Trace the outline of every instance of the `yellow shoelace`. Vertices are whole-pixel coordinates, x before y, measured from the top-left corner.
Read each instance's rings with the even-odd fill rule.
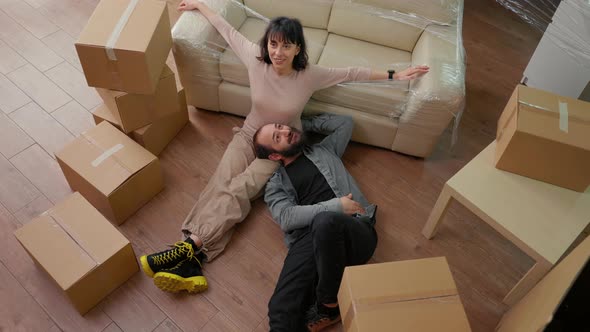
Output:
[[[187,258],[190,259],[194,256],[194,252],[191,244],[183,241],[179,241],[174,244],[175,249],[164,252],[153,257],[154,265],[163,265],[182,257],[186,254]]]

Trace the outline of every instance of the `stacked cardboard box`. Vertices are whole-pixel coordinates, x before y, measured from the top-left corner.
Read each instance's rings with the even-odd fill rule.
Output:
[[[60,287],[78,311],[82,314],[87,312],[111,292],[122,284],[138,271],[138,265],[130,242],[78,193],[74,193],[48,211],[16,231],[15,236],[31,257]]]
[[[445,257],[433,258],[346,267],[341,283],[338,298],[344,331],[391,331],[420,332],[424,331],[453,332],[466,332],[471,330]]]
[[[36,263],[52,277],[81,314],[85,313],[139,270],[131,244],[110,223],[121,224],[158,193],[164,186],[159,160],[156,156],[176,134],[188,120],[186,101],[183,90],[178,91],[174,74],[166,64],[172,41],[166,2],[154,0],[101,0],[75,45],[88,85],[97,88],[105,103],[97,112],[102,115],[101,120],[108,120],[85,132],[55,155],[69,184],[75,193],[14,233],[17,238]],[[143,144],[145,149],[128,136]]]
[[[97,89],[104,100],[105,104],[96,109],[93,114],[94,120],[96,124],[107,121],[128,135],[138,143],[154,154],[159,155],[167,145],[188,122],[188,112],[184,90],[177,91],[173,73],[167,66],[163,72],[156,94],[146,95],[130,94],[113,90]]]
[[[110,122],[126,134],[147,127],[161,119],[178,115],[181,111],[177,90],[175,75],[166,64],[172,43],[170,24],[166,2],[155,0],[101,0],[76,43],[76,47],[88,85],[96,88],[105,103],[97,112],[103,112]],[[72,188],[81,192],[101,211],[114,222],[121,223],[162,188],[162,179],[157,158],[135,144],[125,136],[105,124],[87,132],[58,154],[58,159]],[[163,148],[160,143],[159,150],[151,148],[152,152],[159,153]],[[117,167],[127,171],[116,172]],[[172,138],[168,134],[166,143]]]
[[[95,119],[97,124],[106,119],[119,130],[105,122],[84,133],[55,155],[71,187],[82,194],[112,222],[119,224],[123,222],[163,188],[163,182],[158,159],[152,154],[159,154],[168,143],[188,120],[187,109],[183,92],[178,92],[175,75],[166,64],[172,41],[166,2],[154,0],[101,0],[76,43],[76,47],[88,84],[96,88],[105,103],[96,110]],[[147,150],[136,144],[126,134],[143,144]]]
[[[101,0],[76,45],[88,84],[96,88],[105,103],[93,113],[96,124],[106,120],[131,137],[151,152],[158,155],[188,121],[186,102],[185,98],[179,98],[183,93],[178,92],[175,75],[165,63],[171,47],[171,35],[166,3],[154,0],[146,1],[137,1]],[[113,18],[112,12],[118,13]]]
[[[157,85],[172,44],[172,40],[166,2],[153,0],[101,0],[81,34],[75,46],[85,75],[89,86],[141,94],[154,94]]]
[[[590,184],[590,103],[579,100],[524,86],[518,85],[499,119],[497,133],[496,167],[501,169],[580,192],[587,190]]]

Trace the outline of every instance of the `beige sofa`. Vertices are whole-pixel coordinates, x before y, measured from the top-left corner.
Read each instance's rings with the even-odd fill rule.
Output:
[[[396,82],[383,81],[346,83],[316,92],[304,110],[308,113],[326,112],[351,115],[356,122],[352,140],[420,157],[428,156],[435,146],[439,137],[452,120],[458,118],[462,110],[465,92],[464,85],[464,60],[461,33],[463,0],[242,0],[208,0],[208,4],[223,16],[246,37],[255,42],[261,38],[269,18],[283,15],[298,18],[303,23],[310,63],[331,67],[363,66],[382,71],[392,68],[398,71],[410,65],[427,64],[431,69],[427,75],[417,80]],[[198,108],[247,116],[251,106],[248,77],[245,68],[214,28],[197,12],[183,13],[173,29],[174,54],[182,84],[185,88],[188,102]]]

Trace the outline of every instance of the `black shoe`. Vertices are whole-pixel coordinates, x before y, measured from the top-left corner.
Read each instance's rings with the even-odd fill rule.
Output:
[[[145,274],[150,277],[161,270],[174,267],[182,261],[193,256],[197,248],[192,239],[188,238],[184,241],[176,242],[172,248],[164,251],[149,255],[144,255],[140,257],[141,266]]]
[[[191,293],[195,293],[204,291],[208,288],[207,279],[203,276],[201,263],[195,256],[178,263],[174,268],[164,269],[154,275],[154,284],[161,290],[174,293],[185,290]]]
[[[321,304],[315,304],[310,307],[306,313],[306,324],[308,331],[313,332],[321,331],[327,327],[337,323],[341,320],[339,309],[339,307],[331,308],[325,306]]]

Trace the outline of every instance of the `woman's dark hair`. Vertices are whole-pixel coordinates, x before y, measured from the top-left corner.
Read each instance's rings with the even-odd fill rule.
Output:
[[[273,39],[288,42],[298,46],[300,50],[298,54],[294,57],[292,66],[294,70],[298,71],[303,70],[307,67],[308,61],[308,55],[306,49],[306,45],[303,32],[303,28],[299,20],[295,18],[281,17],[276,17],[270,21],[260,42],[261,54],[257,59],[268,64],[272,64],[269,54],[268,47],[268,43],[269,39]]]

